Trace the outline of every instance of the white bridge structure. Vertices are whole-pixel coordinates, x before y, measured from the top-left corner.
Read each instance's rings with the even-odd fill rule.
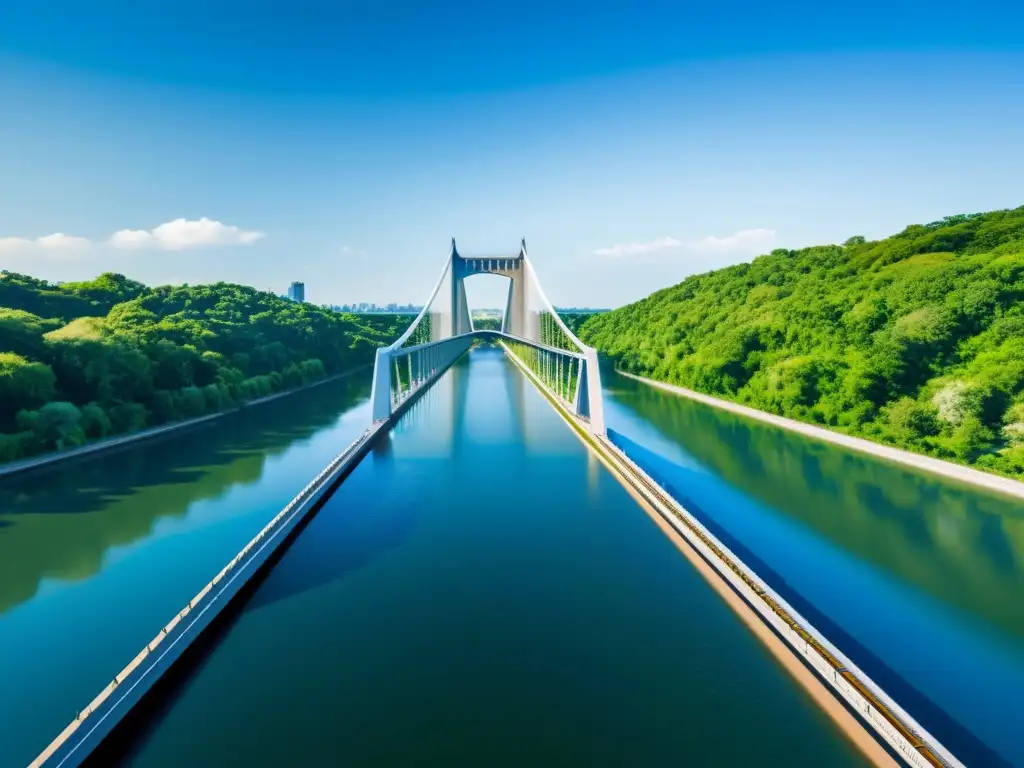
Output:
[[[377,349],[371,395],[373,423],[388,420],[394,411],[415,394],[431,385],[479,339],[497,340],[505,350],[531,371],[549,396],[560,402],[596,436],[605,433],[601,394],[601,383],[596,350],[583,344],[562,321],[545,295],[527,254],[525,239],[516,256],[465,257],[459,254],[453,238],[449,256],[438,282],[423,309],[403,335],[390,346]],[[509,279],[508,297],[499,332],[474,328],[467,302],[464,279],[475,274],[501,275]]]

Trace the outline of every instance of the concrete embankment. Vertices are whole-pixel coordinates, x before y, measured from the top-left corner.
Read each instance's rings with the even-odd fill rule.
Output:
[[[199,417],[179,421],[115,437],[99,440],[82,446],[9,463],[0,466],[0,478],[45,467],[59,462],[82,458],[103,452],[120,448],[133,443],[204,425],[228,415],[258,405],[285,397],[341,379],[362,370],[366,370],[369,366],[361,366],[344,373],[326,378],[303,386],[242,403],[238,407]]]
[[[619,371],[619,374],[676,395],[801,434],[811,438],[838,445],[885,460],[908,466],[957,481],[1024,499],[1024,482],[1014,480],[943,460],[906,451],[772,414],[674,385]]]
[[[963,765],[940,742],[919,724],[724,545],[607,438],[595,436],[507,349],[508,356],[538,387],[568,423],[658,523],[721,596],[873,764],[892,765],[892,759],[868,729],[897,753],[907,764],[921,768]],[[855,719],[843,702],[858,714]]]

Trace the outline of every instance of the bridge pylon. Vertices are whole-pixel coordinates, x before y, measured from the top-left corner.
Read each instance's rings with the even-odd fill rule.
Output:
[[[386,420],[403,400],[424,386],[428,386],[470,348],[474,336],[496,337],[534,373],[540,383],[559,399],[596,434],[605,433],[597,352],[582,343],[563,322],[545,295],[527,253],[525,238],[521,240],[519,252],[515,255],[465,256],[458,252],[456,240],[452,237],[450,251],[442,273],[429,299],[413,323],[395,343],[377,351],[371,400],[374,421]],[[465,280],[477,274],[501,275],[510,281],[500,331],[475,331],[467,301]]]

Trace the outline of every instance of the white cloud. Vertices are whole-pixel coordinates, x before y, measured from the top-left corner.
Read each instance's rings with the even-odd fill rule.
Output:
[[[265,236],[262,232],[245,230],[204,217],[198,220],[188,220],[181,218],[161,224],[152,230],[119,230],[110,237],[110,245],[122,249],[137,249],[153,247],[165,250],[183,250],[216,245],[249,245]]]
[[[672,248],[678,248],[684,244],[678,240],[668,236],[646,243],[622,243],[609,247],[597,249],[594,254],[614,258],[637,255]]]
[[[7,253],[12,253],[30,248],[35,245],[34,241],[21,238],[11,237],[0,238],[0,254]]]
[[[32,239],[17,237],[8,237],[0,238],[0,254],[19,254],[49,256],[71,255],[86,249],[92,244],[87,238],[69,235],[60,232]]]
[[[85,248],[89,246],[90,242],[87,238],[68,235],[59,232],[53,234],[41,237],[35,241],[41,247],[48,250],[75,250]]]
[[[146,230],[133,230],[126,229],[115,232],[110,239],[110,244],[116,248],[123,249],[133,249],[146,247],[152,244],[154,240],[153,234]]]
[[[124,229],[114,232],[107,242],[112,247],[123,250],[158,248],[164,250],[182,250],[213,245],[245,245],[253,243],[265,236],[262,232],[245,230],[204,217],[198,220],[188,220],[181,218],[161,224],[152,230],[138,230]],[[93,244],[89,239],[58,232],[33,239],[18,237],[0,237],[0,254],[51,258],[75,254],[87,249]]]
[[[595,251],[595,255],[617,258],[640,255],[670,249],[676,249],[689,256],[727,255],[742,256],[754,256],[770,247],[774,241],[776,231],[769,229],[748,229],[723,237],[708,236],[696,241],[683,242],[669,236],[645,243],[620,243],[610,247],[599,248]]]
[[[751,255],[756,255],[772,245],[776,234],[774,230],[759,228],[755,229],[741,230],[732,235],[721,237],[708,236],[698,241],[688,244],[688,250],[697,253],[721,253]]]

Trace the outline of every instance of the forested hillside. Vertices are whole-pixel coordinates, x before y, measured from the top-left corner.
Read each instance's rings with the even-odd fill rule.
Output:
[[[573,333],[578,335],[580,327],[587,321],[597,314],[607,311],[605,310],[598,310],[582,312],[578,311],[574,311],[558,310],[559,316],[566,325]]]
[[[284,299],[247,287],[229,284],[150,288],[117,274],[105,274],[90,282],[54,285],[24,275],[0,272],[0,461],[77,445],[89,440],[229,408],[244,401],[281,391],[373,361],[375,348],[392,340],[408,319],[403,316],[358,317]]]
[[[613,357],[622,369],[878,441],[1024,478],[1024,206],[1020,209],[954,216],[926,225],[913,225],[896,235],[876,242],[853,236],[842,245],[817,246],[794,251],[778,250],[747,263],[692,277],[629,306],[589,319],[580,330],[581,339]]]

